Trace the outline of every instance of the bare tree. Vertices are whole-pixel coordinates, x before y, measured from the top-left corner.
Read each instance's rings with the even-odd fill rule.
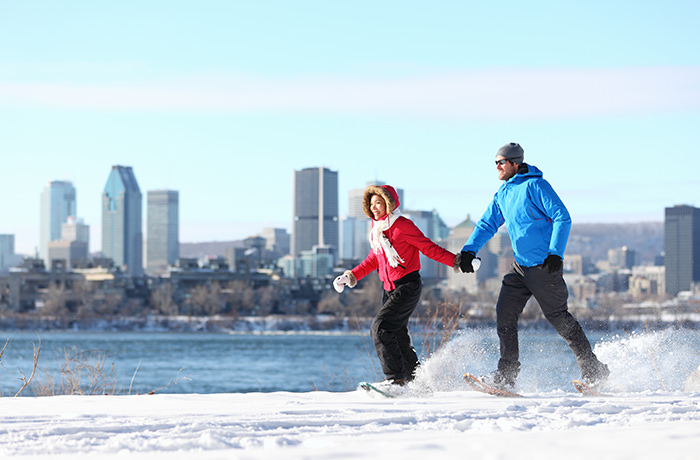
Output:
[[[152,290],[150,298],[150,302],[155,311],[164,315],[176,315],[178,311],[177,305],[174,300],[173,293],[174,295],[172,284],[167,282],[157,286],[157,287]]]
[[[83,280],[84,281],[76,281],[73,285],[73,289],[75,300],[77,305],[76,310],[79,317],[85,317],[94,315],[96,312],[95,298],[96,290],[95,285],[87,281]]]
[[[36,372],[36,369],[38,364],[39,356],[41,349],[41,340],[38,345],[33,344],[33,364],[32,371],[28,380],[20,370],[22,385],[15,395],[15,397],[19,396],[29,385],[33,379]],[[4,353],[4,347],[3,350]]]
[[[95,308],[98,313],[105,314],[117,314],[121,312],[121,309],[124,304],[124,293],[120,289],[105,293],[105,294],[101,302],[98,303]]]
[[[67,295],[66,293],[65,286],[61,284],[50,283],[46,292],[42,296],[44,306],[42,311],[50,315],[62,316],[68,313],[66,302]]]
[[[243,281],[233,281],[227,285],[227,291],[229,292],[227,300],[231,313],[235,315],[246,314],[252,313],[255,309],[256,305],[255,293],[252,287]]]
[[[339,296],[333,289],[327,291],[323,294],[321,299],[318,304],[317,309],[319,314],[327,314],[336,315],[340,316],[346,314],[346,306],[342,303],[340,294]]]
[[[213,315],[221,312],[223,303],[221,296],[221,290],[219,284],[215,282],[207,285],[196,285],[190,292],[189,303],[191,307],[190,314],[197,315]]]
[[[255,298],[254,302],[258,308],[259,314],[272,314],[281,312],[282,294],[280,286],[274,285],[269,285],[254,290]]]
[[[349,292],[352,296],[348,305],[351,314],[359,316],[374,316],[382,303],[383,289],[382,283],[377,276],[369,276],[361,281],[362,285],[357,287]]]

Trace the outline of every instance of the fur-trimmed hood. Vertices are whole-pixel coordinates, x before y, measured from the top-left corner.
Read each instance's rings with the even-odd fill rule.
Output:
[[[363,211],[369,218],[374,220],[374,218],[370,208],[371,199],[373,195],[377,195],[383,198],[387,206],[387,214],[389,214],[396,210],[400,205],[398,194],[392,185],[371,185],[366,188],[363,197]]]

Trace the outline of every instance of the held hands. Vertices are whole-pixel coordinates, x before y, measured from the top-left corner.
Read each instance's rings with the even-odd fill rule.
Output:
[[[348,285],[350,282],[348,275],[344,274],[335,278],[333,282],[333,286],[335,290],[339,293],[342,293],[346,285]]]
[[[461,255],[460,266],[459,264],[460,270],[464,273],[473,273],[479,269],[481,263],[481,259],[477,257],[473,251],[463,251],[459,254]]]
[[[548,273],[553,273],[562,270],[563,266],[563,262],[561,257],[557,255],[551,254],[547,256],[542,265],[542,267],[548,271]]]

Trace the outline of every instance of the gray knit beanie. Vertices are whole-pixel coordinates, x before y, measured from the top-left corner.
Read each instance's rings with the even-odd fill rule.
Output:
[[[509,160],[518,165],[522,164],[524,159],[524,150],[518,143],[514,143],[510,143],[505,145],[498,150],[496,156],[500,156],[505,159]]]

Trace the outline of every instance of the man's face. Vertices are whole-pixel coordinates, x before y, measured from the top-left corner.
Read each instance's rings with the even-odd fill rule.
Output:
[[[511,178],[517,173],[518,169],[518,165],[508,160],[506,160],[500,155],[496,157],[496,165],[498,173],[499,180],[507,181]]]

